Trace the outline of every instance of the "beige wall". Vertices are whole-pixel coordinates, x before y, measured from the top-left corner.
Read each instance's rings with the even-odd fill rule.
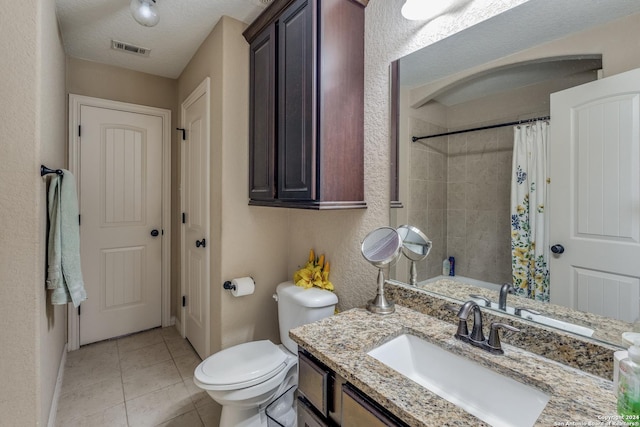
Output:
[[[368,206],[367,210],[323,212],[291,211],[291,224],[288,236],[289,256],[288,274],[292,273],[305,260],[310,246],[318,252],[324,252],[332,264],[331,278],[340,301],[339,308],[346,309],[364,304],[375,295],[376,283],[376,270],[363,259],[360,253],[360,243],[367,233],[377,227],[389,225],[389,93],[389,62],[523,2],[521,1],[475,1],[467,9],[427,22],[405,20],[399,12],[404,0],[371,0],[365,10],[365,196]]]
[[[276,305],[270,297],[279,282],[289,280],[295,270],[305,262],[310,248],[325,254],[332,265],[332,277],[342,310],[362,305],[375,294],[375,270],[362,259],[359,248],[360,242],[368,232],[389,222],[388,195],[389,132],[388,111],[388,66],[391,61],[424,45],[501,12],[522,1],[503,2],[490,8],[482,5],[428,24],[405,21],[398,12],[403,4],[402,0],[372,0],[366,10],[365,119],[365,196],[369,206],[367,210],[324,211],[290,210],[248,206],[248,45],[241,36],[244,25],[230,18],[223,18],[204,42],[179,78],[178,101],[179,105],[207,75],[212,79],[211,146],[211,231],[211,277],[212,351],[251,339],[268,338],[278,342]],[[234,299],[220,287],[225,280],[250,274],[256,281],[256,294]]]
[[[0,15],[0,33],[2,40],[0,68],[1,115],[0,132],[2,138],[0,153],[3,163],[0,173],[0,277],[1,324],[0,341],[0,374],[3,386],[0,391],[0,424],[23,425],[43,425],[47,423],[59,365],[62,357],[66,334],[66,307],[48,305],[44,281],[45,273],[46,184],[39,174],[39,166],[41,162],[54,167],[65,167],[66,161],[64,78],[64,54],[59,37],[53,3],[45,0],[31,0],[16,4]]]
[[[211,77],[211,263],[211,352],[250,340],[269,339],[279,342],[276,305],[271,297],[278,283],[288,279],[286,242],[288,218],[288,210],[248,206],[248,69],[249,47],[241,34],[246,25],[231,18],[223,17],[200,47],[179,78],[179,103],[180,105],[205,77]],[[257,288],[253,295],[235,298],[222,288],[223,281],[242,276],[253,276]]]
[[[71,57],[67,57],[67,70],[66,85],[67,93],[106,99],[117,101],[168,109],[172,110],[172,116],[176,115],[177,80],[140,72]],[[177,141],[177,132],[173,136]]]
[[[67,166],[66,114],[64,106],[66,101],[64,81],[65,77],[65,56],[58,30],[54,7],[51,1],[41,1],[42,10],[40,15],[41,29],[40,35],[41,51],[41,66],[39,78],[40,84],[40,108],[37,120],[39,125],[40,153],[41,163],[53,167]],[[40,417],[41,423],[45,424],[49,416],[59,368],[66,342],[67,332],[67,307],[58,305],[54,306],[50,304],[50,293],[47,292],[40,304],[40,350],[39,359],[41,387]],[[39,199],[42,205],[40,212],[41,230],[46,229],[46,198],[45,185],[40,185]],[[42,241],[40,258],[43,269],[44,264],[46,245]]]

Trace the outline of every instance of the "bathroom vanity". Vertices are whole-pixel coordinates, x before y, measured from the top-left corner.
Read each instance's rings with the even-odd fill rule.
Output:
[[[487,423],[461,408],[462,404],[454,404],[384,363],[368,353],[397,337],[408,334],[450,356],[437,362],[435,358],[426,357],[417,364],[434,365],[454,379],[458,387],[476,386],[488,393],[501,387],[485,383],[476,376],[472,367],[472,374],[463,378],[455,378],[460,373],[450,370],[448,359],[457,358],[481,370],[490,371],[494,376],[516,382],[536,395],[545,396],[540,413],[535,415],[533,425],[546,426],[561,422],[594,423],[616,416],[616,401],[611,381],[508,344],[503,344],[504,355],[495,355],[455,339],[456,325],[398,305],[395,313],[383,316],[373,314],[363,309],[353,309],[318,322],[293,329],[289,334],[297,343],[302,354],[300,366],[300,393],[299,414],[310,414],[308,425],[322,425],[329,420],[351,426],[345,407],[355,405],[359,412],[381,421],[379,425],[437,426],[446,425],[501,425],[503,421]],[[326,406],[322,417],[323,404],[311,403],[305,385],[310,378],[317,383],[326,378],[327,387],[321,389],[320,396],[324,393]],[[485,420],[495,414],[500,421],[502,409],[499,402],[494,414],[484,414]],[[336,415],[336,409],[341,407],[341,416]],[[506,404],[503,412],[509,412]]]
[[[297,405],[298,426],[320,427],[333,426],[357,426],[380,427],[392,425],[402,426],[407,425],[396,417],[345,380],[345,379],[305,350],[299,350],[299,379]]]

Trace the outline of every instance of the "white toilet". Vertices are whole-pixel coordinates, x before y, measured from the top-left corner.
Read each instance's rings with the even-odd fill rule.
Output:
[[[291,386],[297,385],[297,345],[288,335],[289,330],[298,326],[331,316],[338,301],[337,297],[334,293],[316,288],[306,289],[296,286],[291,282],[285,282],[278,285],[274,297],[278,304],[278,314],[280,337],[283,345],[277,345],[268,340],[256,341],[240,344],[223,350],[212,355],[199,364],[194,373],[194,383],[223,406],[219,427],[258,427],[267,426],[266,407]],[[291,421],[290,425],[295,425],[295,413],[292,407],[288,405],[285,409],[288,413],[282,414],[282,419]]]

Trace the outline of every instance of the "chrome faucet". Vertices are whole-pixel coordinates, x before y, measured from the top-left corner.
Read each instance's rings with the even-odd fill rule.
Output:
[[[458,339],[480,347],[484,343],[485,339],[483,332],[482,317],[482,313],[480,308],[476,302],[472,301],[468,301],[463,304],[458,313],[459,322],[457,331],[454,336]],[[472,331],[469,335],[467,324],[468,318],[472,311],[474,315],[474,322]]]
[[[470,294],[469,296],[470,298],[482,300],[485,307],[491,307],[491,301],[487,298],[481,295],[475,294]]]
[[[515,293],[515,289],[512,285],[508,283],[504,283],[500,288],[498,308],[503,311],[506,311],[507,301],[507,294],[510,293],[512,294]]]
[[[523,307],[517,307],[514,309],[514,313],[517,317],[518,316],[524,317],[523,312],[527,312],[534,315],[541,315],[541,312],[531,309]]]
[[[496,322],[491,324],[489,337],[483,348],[490,352],[494,354],[504,354],[501,344],[499,332],[499,329],[504,329],[515,332],[519,332],[520,330],[510,325],[505,324]]]
[[[485,339],[482,322],[482,314],[480,306],[475,301],[471,300],[464,303],[458,311],[458,317],[459,319],[458,328],[454,336],[457,339],[488,351],[494,354],[504,354],[501,345],[499,333],[499,329],[504,329],[516,332],[519,332],[519,329],[506,324],[495,322],[491,324],[489,338]],[[474,318],[473,328],[471,333],[468,332],[468,328],[467,321],[472,311]],[[448,310],[454,308],[447,306]]]

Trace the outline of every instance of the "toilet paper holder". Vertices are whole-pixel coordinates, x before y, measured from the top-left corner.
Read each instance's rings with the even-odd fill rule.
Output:
[[[223,284],[223,289],[231,291],[236,290],[236,286],[230,281],[225,281]],[[255,283],[255,281],[251,276],[251,278]]]

